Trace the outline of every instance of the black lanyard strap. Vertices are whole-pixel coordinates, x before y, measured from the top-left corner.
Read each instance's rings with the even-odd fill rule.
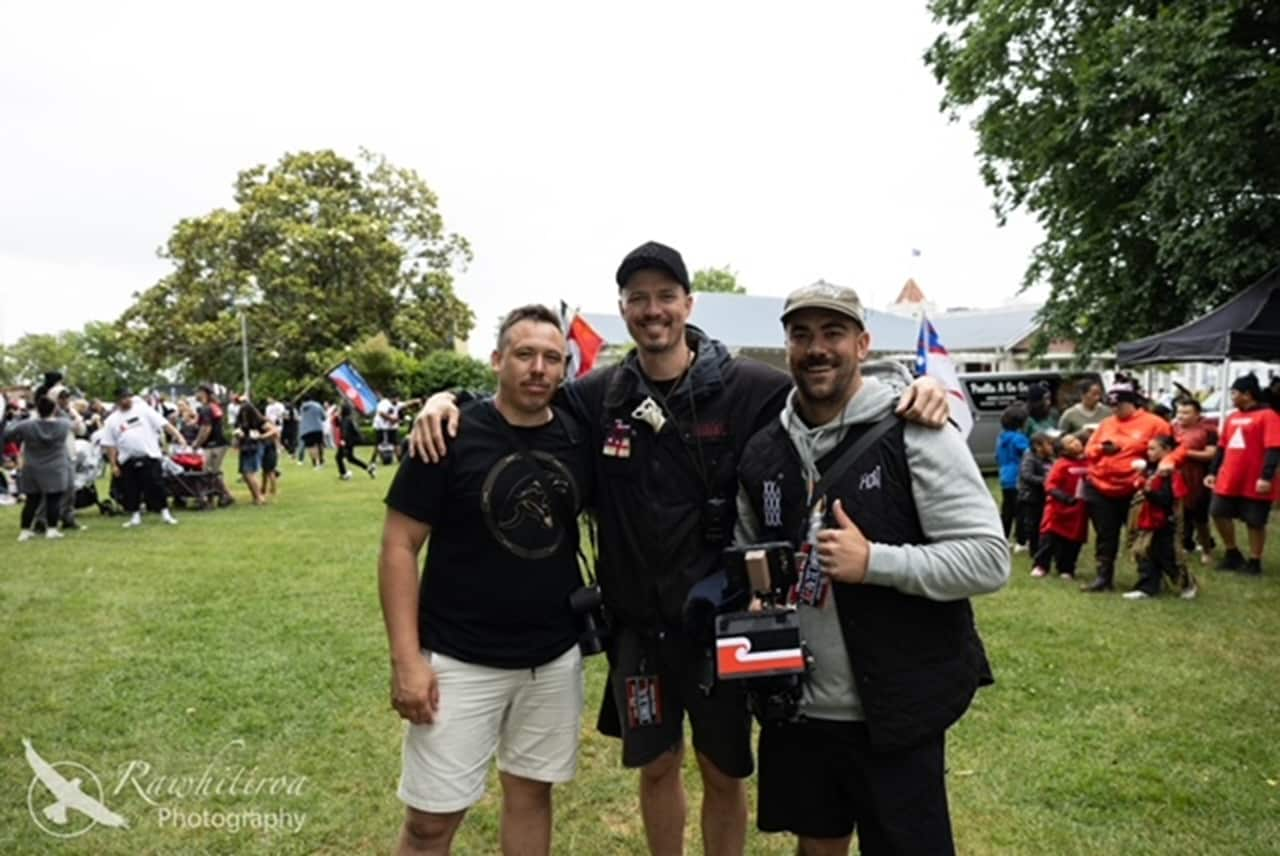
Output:
[[[898,423],[899,419],[896,415],[891,413],[865,430],[851,446],[823,473],[810,498],[810,504],[806,513],[800,523],[801,533],[797,543],[804,543],[808,537],[809,521],[815,508],[823,501],[825,494],[863,454],[882,438]]]

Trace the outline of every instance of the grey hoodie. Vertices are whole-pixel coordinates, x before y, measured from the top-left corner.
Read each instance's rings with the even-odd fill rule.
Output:
[[[939,430],[908,423],[904,436],[913,497],[927,543],[900,545],[871,543],[866,584],[892,587],[904,593],[941,601],[956,600],[999,590],[1008,580],[1011,562],[996,505],[963,438],[950,424]],[[802,700],[802,711],[809,717],[844,721],[864,719],[833,598],[829,595],[821,608],[799,607],[801,632],[816,661]],[[839,417],[824,425],[810,429],[795,411],[795,390],[791,392],[781,418],[805,470],[816,481],[820,476],[815,463],[843,441],[849,426],[877,421],[893,410],[900,391],[911,379],[898,364],[877,363],[863,366],[862,386]],[[740,491],[737,501],[738,521],[735,537],[740,544],[759,540],[762,530],[746,495]]]

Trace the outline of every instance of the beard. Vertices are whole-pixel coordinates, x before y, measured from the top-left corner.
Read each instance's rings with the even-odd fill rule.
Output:
[[[792,373],[795,384],[802,399],[816,403],[828,403],[846,397],[852,388],[856,366],[840,360],[825,358],[815,358],[792,363]],[[816,369],[829,369],[825,373],[815,376],[809,373]]]
[[[675,323],[664,320],[657,320],[651,327],[642,320],[635,322],[627,321],[628,331],[633,341],[639,349],[651,353],[662,353],[679,346],[684,340],[683,330]]]

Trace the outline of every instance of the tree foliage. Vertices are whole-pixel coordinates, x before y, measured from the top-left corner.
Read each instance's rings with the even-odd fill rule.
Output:
[[[746,294],[746,289],[737,283],[736,275],[727,265],[719,268],[711,267],[696,270],[691,279],[691,291],[712,292],[738,294]]]
[[[126,337],[112,324],[104,322],[90,322],[78,331],[66,331],[50,334],[27,334],[0,352],[0,386],[23,384],[35,386],[41,383],[46,372],[54,370],[62,372],[68,385],[94,397],[110,398],[120,386],[129,386],[139,390],[151,388],[160,380],[155,373],[148,370],[131,347]]]
[[[427,396],[439,391],[452,388],[493,392],[496,388],[496,376],[489,365],[464,354],[440,350],[427,355],[419,364],[419,368],[404,377],[402,392],[407,396]]]
[[[393,348],[413,345],[422,352],[451,345],[471,332],[473,312],[453,292],[453,272],[472,258],[466,240],[445,230],[436,196],[417,174],[364,151],[358,164],[330,151],[285,154],[275,166],[260,165],[240,173],[235,183],[234,207],[179,221],[160,255],[174,263],[173,271],[140,295],[119,322],[152,368],[178,367],[189,380],[212,379],[235,385],[240,375],[240,311],[246,314],[252,375],[264,374],[269,387],[288,379],[307,379],[331,367],[325,360],[335,351],[382,333]]]
[[[1176,3],[1105,0],[1024,0],[1018,3],[930,0],[930,11],[944,29],[924,57],[946,90],[941,107],[953,117],[975,112],[982,176],[993,191],[999,220],[1020,207],[1035,215],[1046,238],[1035,250],[1023,286],[1046,282],[1052,293],[1041,313],[1048,335],[1073,338],[1085,353],[1189,321],[1237,293],[1280,262],[1280,5],[1268,0],[1180,0]]]

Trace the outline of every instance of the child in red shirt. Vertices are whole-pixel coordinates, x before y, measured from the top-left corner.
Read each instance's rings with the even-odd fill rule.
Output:
[[[1176,551],[1177,520],[1181,512],[1181,502],[1189,493],[1179,469],[1159,471],[1158,464],[1178,446],[1172,435],[1165,434],[1154,437],[1148,444],[1146,469],[1135,477],[1140,500],[1133,529],[1136,535],[1134,552],[1138,562],[1139,578],[1135,588],[1122,596],[1127,600],[1149,599],[1160,593],[1163,577],[1168,577],[1171,583],[1182,589],[1181,597],[1192,600],[1196,595],[1196,585],[1185,567],[1180,567]]]
[[[1042,577],[1049,574],[1055,561],[1062,579],[1073,579],[1077,560],[1088,535],[1088,511],[1083,499],[1084,480],[1089,468],[1083,456],[1084,448],[1083,440],[1075,434],[1066,434],[1060,439],[1061,455],[1054,463],[1045,480],[1045,508],[1040,523],[1040,545],[1033,559],[1032,577]]]

